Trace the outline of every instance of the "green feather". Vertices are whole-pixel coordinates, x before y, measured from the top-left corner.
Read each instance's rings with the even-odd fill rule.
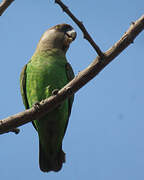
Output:
[[[54,89],[60,89],[75,77],[72,69],[70,65],[67,61],[63,53],[55,50],[53,51],[44,52],[35,54],[27,65],[23,69],[20,80],[21,92],[23,99],[24,104],[26,108],[32,107],[35,103],[40,101],[51,96]],[[44,117],[38,120],[33,120],[33,124],[36,128],[38,132],[40,141],[40,162],[44,159],[50,162],[54,164],[58,162],[54,162],[58,155],[62,156],[64,162],[64,155],[62,149],[62,142],[67,126],[74,97],[73,95],[72,97],[65,101],[57,108],[50,112]],[[59,170],[59,165],[49,165],[54,167],[55,171]],[[45,170],[45,166],[41,168]]]
[[[22,98],[26,109],[30,108],[36,103],[51,96],[54,89],[59,89],[59,90],[63,87],[70,81],[74,78],[74,74],[72,69],[70,65],[66,59],[65,54],[70,44],[76,37],[76,33],[73,28],[69,25],[65,24],[61,24],[53,27],[49,29],[44,33],[39,42],[36,50],[30,61],[24,67],[21,73],[20,80],[20,86]],[[62,165],[65,161],[65,154],[62,149],[62,143],[67,127],[68,123],[74,98],[74,96],[70,96],[72,97],[68,98],[56,108],[46,114],[46,115],[39,119],[37,119],[32,122],[34,126],[38,133],[39,139],[39,159],[40,169],[45,172],[52,171],[59,171],[62,167]]]

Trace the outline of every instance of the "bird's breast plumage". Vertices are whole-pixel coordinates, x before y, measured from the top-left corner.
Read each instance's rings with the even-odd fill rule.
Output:
[[[29,102],[31,107],[35,102],[36,101],[41,101],[41,100],[46,98],[49,97],[54,89],[61,89],[64,85],[68,83],[68,81],[65,68],[67,62],[65,58],[66,57],[54,55],[56,56],[48,55],[36,55],[38,56],[34,56],[28,64],[27,67],[27,78],[26,87],[27,95],[28,99],[33,99],[31,100],[33,101]]]

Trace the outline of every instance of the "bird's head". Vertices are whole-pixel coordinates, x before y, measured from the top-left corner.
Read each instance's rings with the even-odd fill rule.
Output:
[[[46,51],[48,50],[55,49],[62,50],[65,54],[68,49],[70,44],[74,39],[75,41],[76,36],[76,32],[75,31],[70,25],[66,24],[58,24],[60,25],[55,25],[57,26],[52,27],[45,32],[42,36],[38,44],[37,49],[38,50],[42,50]]]

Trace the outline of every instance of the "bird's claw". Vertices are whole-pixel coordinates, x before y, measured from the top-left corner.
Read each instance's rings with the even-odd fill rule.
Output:
[[[59,90],[58,89],[54,89],[52,92],[52,95],[57,95]]]
[[[36,111],[39,111],[40,109],[40,104],[41,103],[37,102],[32,106],[34,107]]]

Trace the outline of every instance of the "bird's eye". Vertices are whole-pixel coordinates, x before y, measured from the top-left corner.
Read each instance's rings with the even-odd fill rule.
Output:
[[[72,27],[70,25],[66,24],[60,24],[62,25],[57,25],[55,28],[60,31],[65,32],[72,30]]]
[[[69,31],[73,28],[69,25],[64,25],[62,29],[62,30],[66,32],[67,31]]]

